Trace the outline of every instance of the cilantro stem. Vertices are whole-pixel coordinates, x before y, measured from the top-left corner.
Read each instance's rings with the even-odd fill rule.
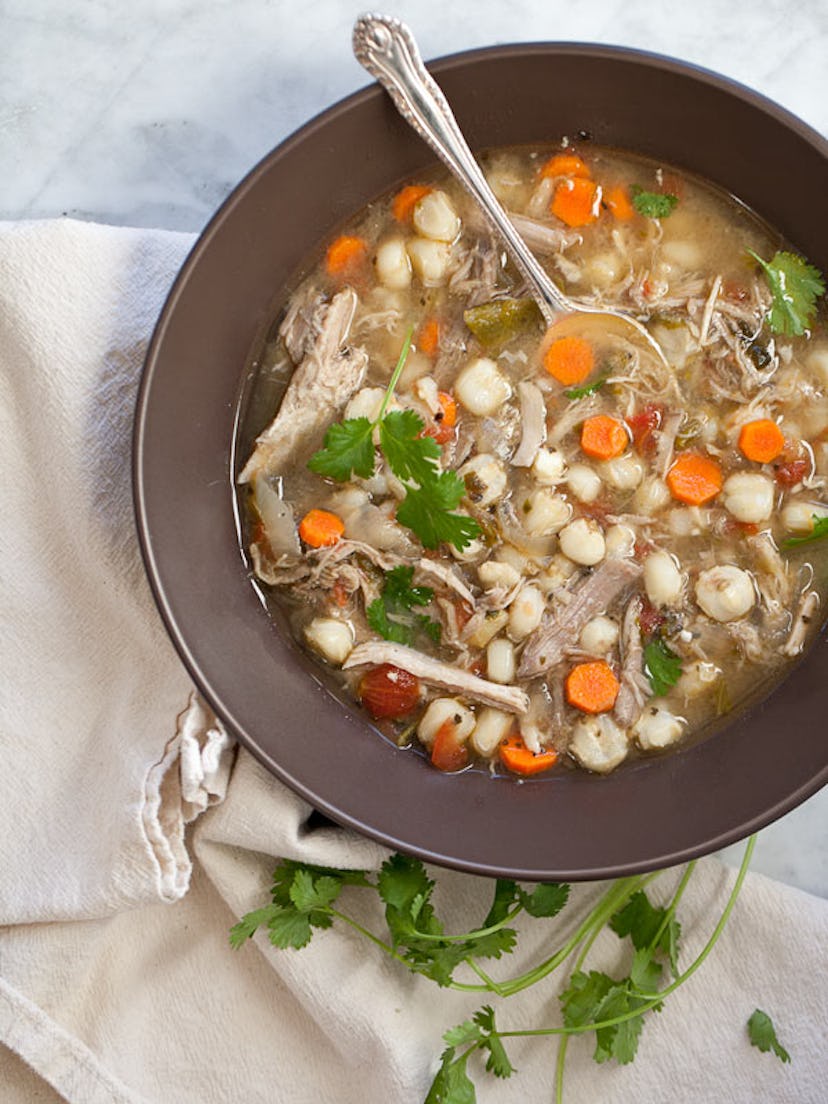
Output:
[[[372,424],[372,429],[379,425],[382,421],[391,398],[393,394],[408,357],[413,337],[414,327],[412,324],[409,328],[396,365],[387,388],[378,416]]]
[[[647,1002],[636,1009],[607,1020],[569,1027],[547,1028],[505,1031],[494,1031],[490,1034],[503,1038],[554,1035],[569,1035],[580,1034],[617,1025],[644,1014],[687,981],[703,963],[710,953],[718,940],[732,912],[744,881],[756,842],[755,834],[748,841],[736,880],[724,910],[708,941],[693,963],[668,986],[656,993],[648,993],[636,990],[634,995]]]
[[[330,906],[326,911],[332,916],[341,920],[364,936],[377,946],[392,958],[399,962],[410,970],[410,964],[392,946],[381,939],[373,933],[346,914]]]
[[[439,942],[462,942],[479,938],[491,934],[500,930],[523,911],[523,905],[518,905],[501,920],[485,928],[472,931],[465,933],[452,935],[444,934],[435,934],[417,931],[417,940],[429,940]]]
[[[568,941],[556,953],[533,969],[509,981],[500,983],[499,995],[510,996],[534,984],[555,970],[581,944],[582,940],[596,929],[600,930],[609,918],[632,894],[652,880],[657,875],[653,874],[645,877],[636,876],[622,879],[612,885],[600,903],[585,919]]]
[[[649,945],[648,950],[651,954],[657,946],[664,932],[675,915],[679,903],[686,889],[696,865],[696,860],[692,860],[687,865],[661,923]]]

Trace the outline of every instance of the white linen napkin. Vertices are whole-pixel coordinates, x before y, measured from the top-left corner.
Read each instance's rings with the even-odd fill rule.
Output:
[[[108,228],[67,221],[0,225],[0,440],[2,524],[0,528],[0,664],[0,1100],[14,1104],[67,1100],[74,1104],[209,1104],[250,1101],[420,1104],[427,1090],[445,1031],[485,1002],[476,995],[445,991],[410,975],[342,925],[318,934],[302,952],[274,950],[262,935],[236,953],[228,947],[227,930],[243,912],[265,903],[272,867],[280,855],[326,865],[377,869],[383,849],[342,829],[314,826],[309,807],[279,784],[245,752],[238,752],[192,688],[166,638],[144,579],[132,526],[129,473],[130,419],[142,355],[162,299],[192,240],[187,235]],[[621,1100],[817,1104],[825,1099],[828,942],[828,903],[750,874],[725,934],[707,963],[645,1027],[638,1057],[631,1067],[595,1066],[585,1039],[570,1045],[565,1098],[570,1104]],[[552,1100],[554,1046],[536,1038],[511,1046],[519,1074],[505,1082],[472,1068],[481,1103]],[[714,860],[704,860],[682,903],[685,965],[703,945],[735,876]],[[520,924],[520,958],[492,966],[511,974],[564,940],[601,890],[583,885],[559,920]],[[455,931],[483,914],[492,890],[487,881],[438,870],[438,905]],[[560,1022],[554,982],[503,1002],[494,1001],[500,1024],[516,1028]],[[744,1022],[757,1005],[771,1013],[794,1060],[788,1067],[748,1046]],[[612,971],[624,968],[616,936],[604,933],[587,965]],[[353,906],[374,926],[381,918],[356,899]],[[656,897],[676,882],[668,873]]]

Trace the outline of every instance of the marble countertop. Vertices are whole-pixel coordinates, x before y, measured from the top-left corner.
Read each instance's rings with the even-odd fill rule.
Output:
[[[319,0],[301,7],[283,0],[136,0],[125,8],[120,0],[5,0],[0,7],[0,34],[4,57],[0,73],[0,219],[70,216],[109,223],[198,231],[236,183],[265,153],[309,117],[368,82],[350,53],[350,30],[360,8],[342,0]],[[749,8],[719,0],[654,5],[650,0],[600,0],[566,6],[545,0],[514,0],[509,4],[404,0],[391,9],[413,27],[426,59],[493,43],[540,40],[587,41],[636,47],[678,57],[720,72],[770,96],[824,134],[828,134],[828,7],[825,0],[769,0]],[[762,833],[753,868],[828,898],[828,787]],[[741,852],[739,845],[723,853],[732,862]]]

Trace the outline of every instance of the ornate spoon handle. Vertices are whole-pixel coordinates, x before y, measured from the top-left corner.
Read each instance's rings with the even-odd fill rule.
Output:
[[[397,19],[377,14],[365,14],[356,21],[353,34],[353,47],[356,58],[388,91],[401,115],[434,150],[471,194],[507,246],[516,265],[532,291],[549,325],[561,314],[581,309],[559,291],[517,232],[487,183],[465,140],[443,92],[426,70],[416,43],[409,29]]]

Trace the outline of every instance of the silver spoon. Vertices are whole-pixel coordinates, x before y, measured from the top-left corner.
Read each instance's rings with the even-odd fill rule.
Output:
[[[527,246],[492,191],[468,146],[443,92],[427,71],[412,33],[406,25],[397,19],[379,14],[369,13],[358,17],[353,30],[353,50],[358,61],[388,92],[401,115],[433,149],[472,196],[507,248],[515,264],[528,285],[548,326],[559,322],[562,315],[587,314],[621,321],[625,329],[632,328],[664,365],[669,366],[659,345],[642,324],[629,315],[617,310],[577,302],[561,292]]]

